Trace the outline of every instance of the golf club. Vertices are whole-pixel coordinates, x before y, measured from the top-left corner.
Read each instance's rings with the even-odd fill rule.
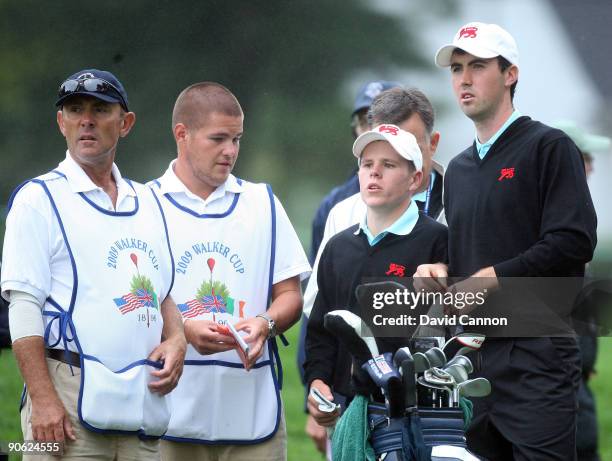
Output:
[[[420,352],[416,352],[413,356],[414,365],[415,373],[422,373],[426,370],[432,367],[431,366],[429,359],[424,353]]]
[[[473,373],[474,369],[473,365],[470,359],[464,355],[457,355],[447,362],[445,368],[447,368],[451,366],[456,364],[460,365],[464,367],[468,374]]]
[[[444,352],[438,347],[433,347],[425,352],[425,354],[429,361],[431,367],[443,367],[446,363],[446,356]]]
[[[460,364],[453,364],[442,369],[445,372],[452,376],[455,382],[458,384],[467,380],[468,380],[468,372],[464,366]]]
[[[491,391],[491,385],[489,381],[485,378],[479,377],[458,384],[457,389],[460,396],[471,397],[483,397],[489,395]]]

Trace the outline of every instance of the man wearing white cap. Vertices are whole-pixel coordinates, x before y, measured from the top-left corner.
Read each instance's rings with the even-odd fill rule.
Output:
[[[321,254],[317,275],[319,289],[309,321],[306,340],[307,360],[305,364],[305,377],[309,387],[315,387],[329,399],[333,398],[329,385],[335,384],[334,390],[344,395],[379,395],[379,390],[368,383],[355,381],[351,390],[348,382],[334,380],[339,344],[337,338],[324,329],[323,320],[325,313],[338,308],[358,308],[354,289],[366,278],[393,276],[408,276],[414,272],[419,264],[445,259],[447,251],[447,228],[421,212],[412,197],[421,186],[423,158],[415,137],[393,124],[383,124],[359,136],[353,146],[353,153],[359,160],[358,175],[361,195],[367,207],[366,213],[361,222],[350,227],[331,238]],[[320,425],[332,426],[339,413],[322,413],[313,399],[309,398],[309,411]],[[393,340],[378,340],[380,352],[395,351],[399,345]],[[360,364],[354,364],[353,369],[357,371]]]
[[[449,265],[440,264],[421,266],[415,275],[423,278],[422,283],[434,289],[446,290],[446,275],[482,277],[480,288],[494,289],[503,277],[583,277],[585,264],[591,260],[596,243],[596,216],[588,189],[582,159],[575,145],[564,133],[523,116],[512,105],[519,72],[518,50],[512,35],[495,24],[469,23],[459,29],[452,43],[439,48],[435,62],[442,67],[450,67],[452,86],[460,108],[474,123],[476,130],[475,142],[451,161],[445,177],[444,200],[449,233]],[[474,400],[474,419],[468,434],[468,446],[476,453],[489,459],[516,459],[520,460],[549,459],[575,459],[576,393],[580,377],[578,351],[574,338],[541,337],[537,338],[498,338],[487,340],[477,359],[477,374],[491,380],[494,389],[489,397]]]

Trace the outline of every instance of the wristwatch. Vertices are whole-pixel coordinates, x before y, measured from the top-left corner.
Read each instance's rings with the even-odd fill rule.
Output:
[[[267,338],[268,339],[275,337],[277,333],[275,321],[266,313],[262,313],[255,316],[259,317],[267,321],[269,330]]]

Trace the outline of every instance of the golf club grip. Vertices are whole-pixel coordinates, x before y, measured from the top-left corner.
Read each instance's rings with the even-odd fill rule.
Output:
[[[412,360],[404,360],[400,365],[402,373],[404,390],[404,408],[410,408],[416,406],[417,403],[416,398],[416,383],[414,363]]]

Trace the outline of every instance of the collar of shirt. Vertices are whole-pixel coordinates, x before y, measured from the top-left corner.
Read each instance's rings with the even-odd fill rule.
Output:
[[[66,158],[58,164],[56,170],[60,172],[66,176],[69,186],[74,193],[84,193],[97,204],[106,208],[108,204],[100,202],[102,196],[106,196],[110,204],[110,198],[103,189],[95,184],[82,168],[72,157],[66,150]],[[111,172],[117,185],[117,210],[119,210],[119,206],[125,198],[137,196],[135,192],[122,176],[117,166],[113,162]],[[132,200],[129,205],[133,205]]]
[[[481,160],[483,159],[491,147],[494,143],[513,122],[521,116],[521,113],[515,108],[513,112],[506,121],[494,135],[485,143],[480,143],[477,134],[475,137],[476,146],[478,154]]]
[[[230,174],[226,181],[215,189],[205,200],[190,191],[180,179],[176,175],[174,171],[175,159],[170,164],[168,168],[163,175],[158,180],[160,184],[160,192],[163,194],[169,193],[183,205],[199,213],[210,212],[214,212],[209,208],[214,201],[214,208],[223,207],[228,200],[231,204],[234,194],[243,192],[243,186],[239,184],[235,176]]]
[[[367,238],[370,246],[374,246],[384,238],[389,233],[397,235],[408,235],[413,229],[418,221],[419,213],[418,207],[415,200],[411,200],[409,207],[406,210],[395,222],[375,236],[372,235],[367,225],[367,212],[364,216],[358,228],[354,234],[358,235],[362,230]]]
[[[433,185],[435,181],[435,173],[432,169],[432,171],[430,175],[430,181],[428,187],[424,190],[414,195],[413,195],[412,199],[417,201],[425,203],[427,200],[427,195],[428,189],[430,192],[433,188]]]

